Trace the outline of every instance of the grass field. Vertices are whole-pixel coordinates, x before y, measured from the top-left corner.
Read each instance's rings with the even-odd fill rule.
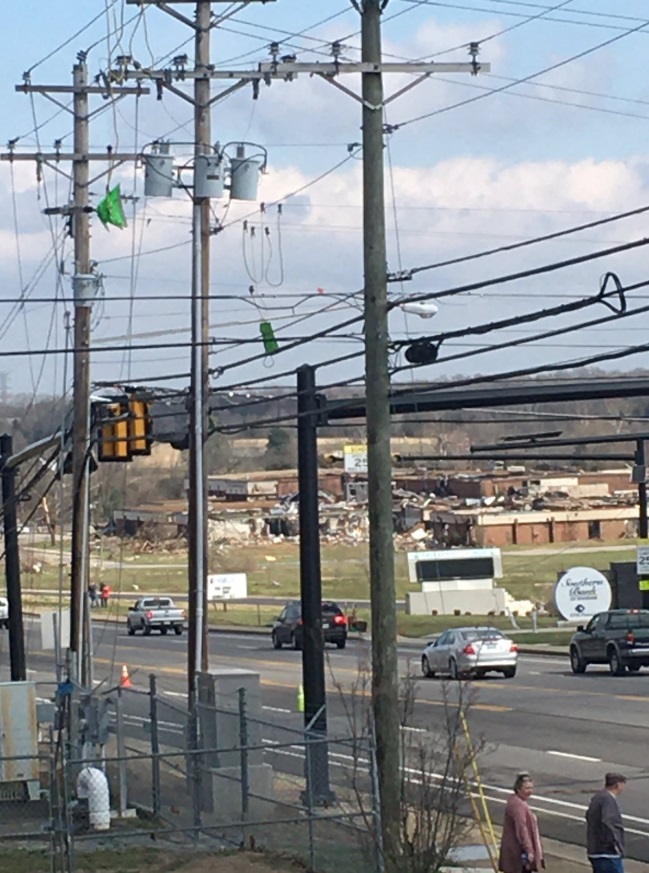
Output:
[[[108,583],[115,593],[132,594],[134,600],[142,594],[186,592],[187,584],[184,553],[135,553],[128,543],[113,544],[92,554],[96,562],[91,572],[93,581]],[[553,587],[558,575],[577,564],[605,570],[612,561],[635,560],[635,544],[623,550],[602,549],[598,551],[572,554],[572,549],[594,545],[574,543],[551,554],[520,554],[521,549],[513,548],[503,551],[504,578],[499,584],[517,599],[527,599],[546,603],[551,600]],[[232,547],[218,554],[211,569],[215,572],[247,572],[250,595],[290,598],[299,597],[299,553],[297,544],[289,542],[249,544],[244,549]],[[342,602],[350,612],[356,602],[369,599],[368,553],[366,544],[346,545],[323,543],[322,548],[322,570],[323,596]],[[479,621],[505,629],[512,629],[511,623],[506,617],[453,616],[408,616],[399,613],[397,630],[404,636],[421,637],[438,633],[446,627]],[[224,608],[220,605],[210,610],[210,623],[225,625],[268,626],[279,610],[279,606],[234,605]],[[60,575],[56,550],[48,550],[40,573],[30,571],[28,561],[21,577],[24,589],[49,590],[58,588]],[[397,552],[395,560],[397,598],[402,600],[407,592],[420,589],[408,581],[406,552]],[[563,644],[570,635],[555,633],[530,634],[530,641]],[[31,597],[27,595],[25,608],[55,607],[57,598]],[[129,602],[112,601],[110,615],[124,617]],[[556,626],[556,619],[540,619],[539,631]],[[522,630],[531,631],[531,621],[521,616],[518,621]],[[68,567],[63,567],[64,588],[68,583]],[[368,619],[367,611],[359,608],[357,617]]]
[[[503,551],[504,579],[499,583],[518,599],[548,600],[558,574],[580,564],[600,569],[606,569],[612,561],[635,560],[635,545],[629,545],[628,549],[616,551],[605,549],[584,554],[570,554],[579,544],[572,544],[571,548],[559,549],[556,554],[520,555],[517,549]],[[150,593],[181,592],[186,590],[186,557],[182,554],[137,554],[113,548],[93,553],[100,565],[92,568],[93,579],[110,584],[114,591],[125,593]],[[244,572],[248,574],[249,594],[292,598],[299,594],[299,556],[297,543],[246,544],[245,549],[232,548],[217,557],[211,572]],[[352,602],[369,598],[369,578],[367,545],[334,545],[325,543],[322,547],[323,596]],[[44,563],[40,574],[23,570],[24,588],[57,588],[59,580],[57,556],[53,552],[52,563]],[[395,561],[397,596],[401,600],[407,592],[419,589],[408,582],[406,552],[397,552]],[[120,562],[122,568],[104,567],[103,562]]]

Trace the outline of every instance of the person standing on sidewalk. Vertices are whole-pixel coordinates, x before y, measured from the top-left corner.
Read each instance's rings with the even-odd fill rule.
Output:
[[[624,789],[627,781],[626,777],[618,773],[606,773],[604,788],[593,795],[586,814],[587,828],[587,852],[594,873],[624,873],[625,833],[618,798]]]
[[[530,774],[520,773],[515,782],[512,795],[506,803],[499,859],[499,870],[503,873],[535,873],[546,867],[536,814],[529,808],[529,800],[535,788]]]

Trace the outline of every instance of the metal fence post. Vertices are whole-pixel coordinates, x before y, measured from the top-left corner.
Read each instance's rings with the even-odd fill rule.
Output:
[[[247,821],[249,813],[249,776],[248,733],[247,711],[246,690],[244,686],[238,689],[239,701],[239,724],[240,758],[241,798],[241,818],[242,824]],[[242,848],[245,847],[245,824],[242,825],[241,844]]]
[[[149,679],[150,712],[151,732],[152,784],[152,806],[153,816],[159,817],[161,810],[160,760],[158,719],[157,682],[155,674],[150,674]]]
[[[200,747],[199,738],[198,706],[195,691],[190,698],[190,702],[188,722],[188,771],[191,783],[192,806],[193,816],[194,838],[198,842],[202,825],[202,807],[203,799],[202,776],[202,751]]]
[[[118,763],[119,808],[119,813],[120,817],[125,817],[128,803],[127,767],[126,756],[126,749],[124,731],[122,688],[118,687],[117,691],[116,712],[116,732]]]
[[[316,856],[315,847],[314,822],[314,797],[312,771],[313,764],[312,747],[312,739],[309,730],[305,730],[305,754],[306,776],[306,790],[303,795],[303,803],[306,799],[309,849],[309,873],[315,871]]]
[[[51,873],[58,873],[62,870],[63,842],[63,832],[62,809],[59,782],[56,767],[56,753],[54,735],[54,730],[50,726],[49,735],[48,766],[49,772],[49,806],[50,828],[50,846],[51,852],[50,867]]]

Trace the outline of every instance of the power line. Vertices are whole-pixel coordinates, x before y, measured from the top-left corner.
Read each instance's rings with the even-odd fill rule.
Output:
[[[645,20],[643,23],[627,30],[609,39],[561,61],[555,63],[536,72],[512,81],[487,93],[483,93],[448,106],[446,106],[393,125],[393,129],[397,130],[418,122],[476,102],[490,96],[506,91],[516,85],[523,84],[531,81],[539,76],[552,72],[617,42],[622,39],[639,31],[649,25],[649,20]],[[431,0],[424,0],[432,5]]]

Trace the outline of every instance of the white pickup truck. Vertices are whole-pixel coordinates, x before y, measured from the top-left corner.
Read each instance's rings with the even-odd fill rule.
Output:
[[[176,607],[172,599],[168,597],[143,597],[130,607],[127,616],[127,629],[129,635],[134,635],[138,631],[142,631],[146,635],[150,635],[153,630],[159,630],[163,636],[172,628],[176,635],[181,635],[183,631],[185,615],[184,610]]]
[[[9,624],[8,617],[8,602],[6,598],[0,596],[0,628],[8,628]]]

